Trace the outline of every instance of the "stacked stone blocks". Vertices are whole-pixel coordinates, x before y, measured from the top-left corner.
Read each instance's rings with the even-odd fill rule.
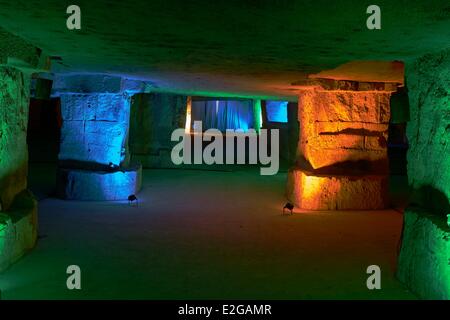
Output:
[[[298,143],[296,166],[288,171],[287,197],[299,208],[312,210],[382,209],[388,205],[388,166],[387,149],[388,129],[390,117],[390,99],[391,91],[373,90],[391,86],[369,86],[367,90],[336,90],[315,86],[300,91],[298,115],[300,126],[300,135]]]

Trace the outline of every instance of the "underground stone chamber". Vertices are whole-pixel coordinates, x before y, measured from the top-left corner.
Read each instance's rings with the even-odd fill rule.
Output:
[[[447,8],[437,2],[415,4],[407,16],[400,2],[387,5],[383,30],[367,31],[361,23],[365,8],[355,2],[333,6],[292,4],[261,8],[235,4],[200,7],[192,3],[172,7],[163,2],[118,4],[105,13],[98,3],[87,4],[89,22],[81,32],[61,31],[59,9],[50,4],[45,14],[49,23],[41,23],[42,13],[21,14],[34,5],[32,0],[27,8],[5,7],[0,22],[0,77],[0,272],[15,272],[15,262],[34,247],[39,234],[45,246],[27,256],[33,262],[53,240],[40,231],[40,225],[50,229],[65,219],[53,232],[59,234],[68,227],[61,244],[77,238],[67,221],[75,223],[80,214],[87,229],[99,226],[95,240],[120,241],[134,249],[128,239],[149,239],[164,242],[169,235],[167,248],[187,248],[204,257],[190,246],[222,240],[221,244],[235,244],[235,239],[250,239],[238,248],[267,240],[284,243],[271,253],[257,246],[255,256],[241,257],[244,267],[259,259],[268,265],[277,260],[269,254],[286,259],[290,285],[295,283],[295,274],[307,260],[307,271],[315,270],[315,264],[300,254],[307,252],[320,262],[342,263],[345,254],[362,244],[363,233],[382,225],[386,227],[367,249],[397,250],[394,257],[378,255],[392,262],[391,280],[419,298],[450,299],[450,259],[448,215],[450,211],[448,143],[450,111],[448,29]],[[173,131],[183,129],[191,154],[210,148],[215,139],[222,139],[222,153],[226,153],[226,129],[255,130],[258,151],[263,130],[279,133],[279,173],[260,178],[261,163],[248,164],[252,139],[244,139],[245,163],[239,164],[234,154],[229,164],[200,162],[177,165],[171,160],[176,141],[171,140]],[[196,120],[203,123],[202,132],[213,128],[222,135],[196,144]],[[153,223],[132,215],[137,212],[156,215],[158,226],[169,230],[144,230]],[[292,217],[282,217],[282,208],[288,202],[294,206]],[[162,257],[168,261],[177,260],[165,252],[156,252],[150,264]],[[143,206],[129,207],[127,198],[134,194]],[[337,243],[350,236],[341,249],[324,240],[335,238]],[[136,235],[130,226],[123,235],[120,224],[135,223]],[[142,254],[129,250],[135,261],[154,252]],[[382,224],[378,218],[392,221],[403,220],[403,224]],[[356,228],[345,219],[358,214]],[[355,250],[355,261],[363,260],[363,250]],[[127,21],[119,31],[111,21]],[[219,196],[212,207],[208,192]],[[56,212],[50,219],[49,208],[73,213]],[[98,209],[92,217],[85,217],[90,208]],[[85,242],[100,254],[91,238]],[[233,202],[233,192],[238,192],[241,200]],[[230,216],[223,215],[222,208],[230,208]],[[231,215],[234,208],[240,208],[239,215]],[[249,229],[257,233],[244,238]],[[265,278],[278,276],[267,271]],[[40,215],[41,204],[47,211]],[[236,223],[235,230],[226,229]]]
[[[403,175],[406,162],[402,151],[407,150],[409,140],[404,131],[405,123],[410,117],[403,114],[409,110],[408,100],[404,98],[405,89],[402,83],[350,81],[319,79],[300,89],[297,103],[293,102],[261,99],[242,99],[218,97],[206,97],[150,92],[145,82],[99,74],[73,74],[54,76],[48,97],[40,100],[37,88],[29,104],[28,139],[31,165],[40,161],[54,163],[54,187],[46,191],[45,197],[58,197],[65,200],[88,201],[126,200],[132,194],[139,194],[142,182],[142,168],[170,168],[180,170],[171,162],[170,153],[175,143],[169,139],[173,130],[182,128],[194,139],[195,121],[199,120],[208,125],[203,129],[235,126],[228,121],[236,118],[238,128],[245,121],[246,129],[277,129],[281,131],[280,156],[284,161],[282,170],[287,170],[286,196],[299,210],[380,210],[392,207],[389,180],[390,174]],[[33,212],[23,221],[23,235],[17,234],[23,242],[6,241],[12,262],[24,251],[32,247],[36,236],[36,201],[28,201],[24,208]],[[405,216],[404,242],[400,254],[399,277],[415,290],[414,276],[403,269],[405,265],[411,266],[411,261],[403,262],[413,257],[405,243],[417,241],[408,229],[412,227],[411,219],[422,211],[407,209]],[[235,170],[216,163],[215,170]],[[20,202],[31,194],[23,191],[18,197]],[[6,226],[20,220],[13,218],[3,222]],[[423,190],[418,193],[423,196],[429,194]],[[203,165],[202,170],[208,170],[208,165]],[[203,143],[201,147],[206,148],[209,143]],[[36,133],[44,133],[40,138]],[[249,151],[247,143],[244,151]]]

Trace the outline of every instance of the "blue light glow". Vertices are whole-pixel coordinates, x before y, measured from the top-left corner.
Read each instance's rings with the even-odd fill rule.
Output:
[[[268,121],[270,122],[287,123],[288,121],[287,108],[288,102],[286,101],[266,101],[266,110]]]
[[[121,94],[63,94],[61,97],[61,109],[63,121],[63,125],[61,131],[61,135],[59,159],[92,162],[107,165],[111,163],[118,166],[122,163],[125,158],[126,149],[125,146],[128,127],[129,101]]]

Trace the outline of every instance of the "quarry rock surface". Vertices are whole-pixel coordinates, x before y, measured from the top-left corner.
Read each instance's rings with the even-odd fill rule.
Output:
[[[450,156],[449,152],[450,136],[450,49],[438,53],[426,55],[418,59],[413,63],[406,66],[406,78],[409,92],[410,120],[407,125],[407,134],[410,146],[408,152],[408,179],[412,190],[411,205],[405,212],[402,245],[398,262],[398,278],[407,285],[410,289],[421,297],[427,299],[450,299],[450,229],[447,223],[447,216],[450,212],[449,200],[450,196]]]
[[[26,39],[32,39],[46,50],[61,57],[70,70],[89,72],[107,71],[113,74],[126,74],[152,80],[161,91],[184,92],[199,96],[206,91],[232,94],[285,97],[295,102],[296,93],[290,84],[311,74],[334,68],[345,62],[371,60],[385,61],[389,59],[407,60],[447,47],[450,36],[448,25],[448,2],[444,0],[432,1],[409,1],[407,7],[403,1],[385,1],[381,4],[383,9],[383,24],[394,27],[388,31],[368,33],[365,22],[367,4],[353,0],[344,0],[330,4],[325,1],[294,1],[277,5],[249,5],[241,1],[215,1],[213,6],[200,1],[178,1],[169,3],[163,0],[146,1],[132,0],[117,3],[113,6],[105,6],[103,2],[91,1],[84,2],[82,10],[89,14],[89,27],[95,26],[95,31],[88,34],[64,32],[64,9],[58,1],[46,1],[45,8],[41,0],[28,0],[25,6],[11,4],[2,8],[1,24],[10,31]],[[378,63],[366,68],[360,63],[341,68],[330,74],[335,79],[348,79],[349,75],[359,81],[385,81],[398,78]],[[57,64],[62,71],[68,68]]]
[[[407,66],[406,71],[407,82],[409,91],[410,111],[411,120],[407,125],[407,134],[410,146],[408,152],[408,172],[409,182],[414,191],[413,201],[420,206],[431,209],[442,215],[450,213],[449,207],[450,191],[450,77],[450,49],[433,55],[427,55],[419,59],[412,64]]]
[[[422,209],[410,207],[404,212],[404,223],[401,250],[399,254],[397,275],[400,281],[406,284],[410,290],[425,299],[437,299],[450,300],[450,228],[442,218]]]
[[[161,93],[155,93],[147,94],[134,94],[131,107],[130,124],[130,134],[129,143],[130,151],[133,160],[138,160],[146,167],[150,167],[165,168],[174,166],[171,160],[170,155],[172,148],[177,142],[172,142],[171,139],[172,132],[176,129],[185,127],[186,119],[187,97],[181,95]]]
[[[29,100],[29,82],[27,77],[23,73],[16,69],[9,67],[0,67],[0,203],[2,210],[7,210],[11,205],[15,196],[26,188],[27,184],[28,152],[26,140],[27,133]]]
[[[117,94],[125,92],[130,95],[135,93],[146,92],[151,89],[151,84],[148,82],[103,74],[68,74],[66,75],[58,75],[54,81],[52,91],[54,96],[66,93],[80,93],[84,94],[95,93],[106,93]]]
[[[21,38],[12,34],[0,27],[0,41],[1,45],[0,56],[0,65],[6,65],[17,66],[34,69],[40,69],[45,70],[49,68],[47,57],[41,50],[35,47]]]

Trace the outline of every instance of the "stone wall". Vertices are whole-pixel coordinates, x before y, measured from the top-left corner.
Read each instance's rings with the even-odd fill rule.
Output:
[[[410,206],[405,210],[402,243],[399,259],[397,275],[411,290],[423,298],[430,299],[450,299],[450,228],[447,224],[447,214],[450,214],[450,69],[450,49],[439,53],[426,55],[406,66],[406,78],[409,92],[410,120],[407,125],[407,134],[410,146],[408,152],[408,178],[412,191]]]
[[[450,299],[450,228],[443,219],[421,208],[417,208],[409,207],[404,214],[404,223],[401,249],[398,261],[399,266],[397,274],[399,280],[406,284],[413,292],[426,299],[442,299],[446,300]]]
[[[186,121],[187,96],[164,93],[151,93],[147,94],[137,94],[133,96],[133,100],[131,108],[129,146],[133,161],[138,161],[142,163],[144,167],[174,167],[170,157],[172,146],[178,142],[171,142],[171,136],[173,131],[178,128],[184,128]]]
[[[0,65],[19,65],[23,67],[42,69],[48,69],[50,66],[48,57],[39,49],[30,44],[0,27]]]
[[[266,109],[266,101],[263,100],[261,104],[262,104],[262,108],[263,128],[271,130],[272,129],[279,129],[279,143],[280,163],[280,167],[284,168],[284,166],[288,168],[294,164],[296,160],[297,148],[299,137],[298,102],[289,102],[287,106],[287,114],[288,122],[286,123],[272,122],[268,121]]]
[[[1,211],[9,209],[16,195],[27,188],[27,179],[28,153],[26,140],[28,119],[29,91],[29,79],[23,73],[16,69],[9,67],[0,67],[0,199]]]
[[[37,237],[37,202],[34,197],[29,191],[25,190],[16,196],[15,200],[10,210],[4,212],[0,212],[0,272],[7,268],[21,257],[26,252],[34,247]]]
[[[449,201],[450,197],[450,75],[450,49],[437,54],[424,56],[414,63],[407,65],[406,72],[410,103],[410,121],[407,125],[407,134],[410,146],[408,153],[408,174],[409,182],[414,191],[413,202],[443,215],[450,213]]]

